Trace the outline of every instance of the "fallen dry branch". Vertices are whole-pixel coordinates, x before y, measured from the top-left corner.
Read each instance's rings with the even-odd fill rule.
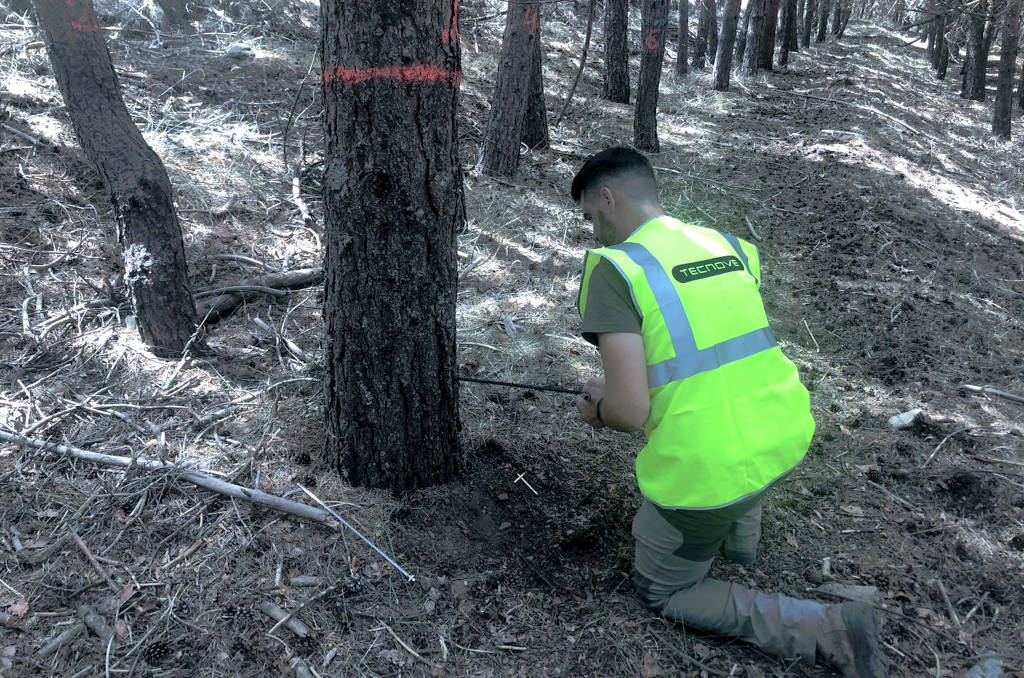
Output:
[[[88,628],[97,636],[102,639],[105,645],[109,644],[115,635],[114,631],[105,621],[90,605],[84,604],[78,607],[77,611],[79,616]]]
[[[773,88],[773,91],[796,97],[803,97],[829,103],[839,104],[865,111],[889,120],[901,126],[916,135],[923,135],[920,131],[902,120],[869,105],[846,101],[839,99],[824,97],[803,93]]]
[[[220,480],[199,472],[171,464],[149,459],[117,456],[91,452],[68,446],[37,440],[0,430],[0,441],[58,452],[64,455],[98,464],[125,468],[134,467],[150,470],[163,470],[176,473],[178,478],[217,493],[234,498],[262,505],[274,510],[310,520],[336,529],[337,525],[327,512],[313,507],[266,493],[260,490],[244,487]]]
[[[272,633],[282,624],[290,630],[297,636],[301,638],[307,638],[310,634],[309,628],[300,620],[294,617],[294,613],[286,613],[280,606],[268,601],[262,601],[260,604],[261,611],[268,616],[275,620],[276,624],[268,633]]]
[[[69,643],[79,636],[85,629],[84,622],[79,621],[55,637],[49,642],[44,645],[37,653],[37,657],[41,658],[45,658],[55,653],[62,647]]]
[[[269,274],[246,279],[229,288],[221,288],[228,291],[197,304],[197,315],[206,323],[212,323],[224,318],[247,300],[264,296],[271,289],[275,295],[279,291],[302,289],[323,283],[323,267],[317,267]]]
[[[980,386],[965,384],[959,388],[968,391],[978,393],[983,393],[1000,397],[1019,403],[1024,403],[1024,396],[1021,396],[988,386]]]

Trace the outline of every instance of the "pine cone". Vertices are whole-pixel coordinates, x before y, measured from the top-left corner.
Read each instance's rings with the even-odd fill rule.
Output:
[[[158,665],[173,654],[173,649],[167,644],[159,641],[149,645],[143,652],[143,658],[149,665]]]

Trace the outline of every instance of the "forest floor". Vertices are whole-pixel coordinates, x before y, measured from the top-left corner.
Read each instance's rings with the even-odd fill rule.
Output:
[[[348,486],[320,466],[322,389],[320,288],[248,303],[209,331],[214,357],[180,363],[154,358],[124,322],[129,310],[118,290],[119,260],[110,205],[76,145],[37,33],[12,14],[0,26],[4,123],[33,139],[0,128],[0,425],[8,431],[97,451],[158,457],[300,501],[305,484],[417,576],[411,584],[351,535],[197,489],[168,473],[119,470],[0,444],[0,674],[14,676],[283,676],[296,655],[322,676],[827,676],[828,668],[793,665],[729,639],[697,633],[651,615],[632,593],[630,520],[639,500],[632,468],[641,437],[594,431],[579,421],[569,397],[465,384],[461,396],[463,471],[459,481],[399,498]],[[751,569],[716,561],[711,575],[828,603],[875,586],[894,676],[961,676],[987,649],[1001,654],[1005,669],[1024,676],[1024,404],[960,388],[967,383],[1024,395],[1024,146],[990,137],[990,105],[958,99],[955,82],[933,80],[920,44],[880,26],[854,22],[845,37],[795,54],[789,67],[753,78],[736,78],[731,93],[711,93],[707,70],[676,78],[666,64],[659,104],[662,153],[653,156],[670,213],[756,241],[761,249],[765,300],[776,334],[810,390],[818,431],[807,460],[767,504],[761,560]],[[304,223],[291,198],[292,166],[300,162],[302,194],[319,222],[322,145],[314,48],[318,41],[316,2],[217,2],[186,31],[153,31],[147,23],[103,20],[127,104],[172,175],[195,290],[211,290],[260,273],[320,265],[321,226]],[[575,102],[547,149],[528,152],[510,183],[483,178],[474,169],[504,21],[495,0],[464,0],[461,132],[468,224],[458,238],[463,271],[458,298],[460,368],[468,375],[534,383],[581,384],[600,369],[595,351],[579,338],[574,306],[582,255],[592,236],[568,196],[570,178],[589,153],[632,139],[632,108],[600,100],[600,40],[595,41]],[[574,77],[585,20],[560,2],[545,24],[547,98],[552,122]],[[113,644],[84,632],[45,658],[37,650],[76,623],[77,607],[90,604],[116,632]],[[296,613],[311,631],[302,639],[259,611],[268,600]],[[925,414],[912,428],[893,431],[887,418],[916,407]]]

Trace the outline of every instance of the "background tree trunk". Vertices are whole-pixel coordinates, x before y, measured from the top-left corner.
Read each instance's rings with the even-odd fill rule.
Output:
[[[958,46],[954,43],[948,40],[945,40],[937,69],[936,76],[938,80],[944,80],[947,74],[948,66],[952,49],[958,51]]]
[[[628,14],[628,0],[606,0],[604,20],[605,62],[604,98],[617,103],[629,103],[630,91],[627,40]]]
[[[716,58],[719,40],[719,32],[717,0],[707,0],[709,7],[708,49],[708,59],[712,61]]]
[[[935,32],[934,51],[932,57],[932,67],[937,71],[944,52],[946,48],[945,41],[945,33],[946,27],[945,23],[946,13],[941,13],[935,19],[935,23],[936,27]]]
[[[760,42],[764,32],[765,16],[772,0],[749,0],[750,12],[745,44],[745,53],[743,63],[743,72],[749,75],[756,75],[759,65]]]
[[[775,44],[776,31],[781,0],[767,0],[766,5],[766,12],[762,34],[759,40],[759,68],[767,70],[772,70],[773,66],[773,59]]]
[[[713,90],[728,91],[729,85],[733,50],[736,36],[740,10],[741,0],[727,0],[723,16],[721,36],[719,42],[715,62],[713,80]]]
[[[790,52],[798,50],[797,31],[797,4],[796,0],[785,0],[783,16],[784,16],[784,21],[782,25],[782,44],[779,61],[780,65],[784,66],[788,64],[789,56]]]
[[[692,68],[695,70],[700,70],[704,68],[706,61],[706,56],[708,45],[709,24],[707,6],[708,0],[697,0],[698,22],[692,62]]]
[[[827,28],[831,7],[831,0],[820,0],[818,8],[819,12],[817,33],[815,41],[820,43],[825,41],[827,33]]]
[[[736,40],[736,48],[735,61],[739,67],[743,67],[746,48],[747,36],[750,24],[751,12],[754,0],[749,0],[743,13],[743,20],[738,32]]]
[[[142,340],[162,357],[181,356],[198,326],[189,282],[181,230],[174,207],[172,187],[161,160],[145,141],[125,107],[115,72],[90,0],[32,0],[52,67],[76,136],[88,160],[100,175],[113,206],[125,268],[125,281]],[[202,342],[192,344],[201,349]]]
[[[809,48],[815,17],[815,8],[817,3],[823,0],[806,0],[806,4],[802,34],[802,43],[805,48]]]
[[[533,42],[527,101],[521,140],[531,149],[548,147],[549,138],[543,78],[543,55],[541,29],[538,25],[536,38]]]
[[[501,52],[490,114],[485,130],[482,151],[482,170],[487,175],[511,177],[518,168],[520,145],[526,113],[528,95],[534,64],[534,43],[538,40],[539,22],[539,3],[527,2],[509,2]]]
[[[1002,36],[1002,41],[994,107],[992,130],[993,134],[1008,141],[1011,137],[1011,118],[1013,94],[1013,83],[1020,36],[1021,20],[1021,0],[1010,0],[1005,9]]]
[[[798,0],[797,8],[797,12],[794,23],[794,30],[793,43],[791,47],[791,51],[799,51],[801,42],[800,38],[806,10],[807,0]]]
[[[412,0],[394,4],[321,1],[321,45],[326,142],[323,194],[325,210],[326,434],[324,461],[340,471],[350,483],[401,492],[446,481],[454,477],[458,455],[455,320],[457,266],[455,232],[464,225],[463,186],[457,151],[456,108],[460,58],[454,0]],[[518,129],[513,138],[518,150]]]
[[[961,97],[966,99],[982,101],[985,99],[985,71],[987,59],[987,55],[983,50],[986,5],[984,3],[968,10],[970,14],[968,28],[968,55],[962,72]]]
[[[658,93],[664,54],[664,39],[668,16],[668,0],[642,0],[641,55],[634,123],[634,145],[640,150],[653,153],[660,151],[657,130],[657,109]]]
[[[677,76],[685,75],[688,71],[687,55],[688,49],[689,0],[680,0],[679,5],[679,39],[676,64],[676,72]]]
[[[1022,62],[1022,65],[1020,77],[1018,84],[1018,93],[1017,97],[1018,101],[1018,108],[1020,113],[1024,115],[1024,62]]]

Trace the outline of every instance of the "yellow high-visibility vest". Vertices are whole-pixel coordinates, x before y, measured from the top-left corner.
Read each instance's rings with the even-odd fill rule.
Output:
[[[650,416],[644,427],[648,442],[636,459],[636,472],[641,493],[664,508],[708,509],[730,505],[758,493],[793,469],[805,455],[815,428],[806,388],[800,382],[796,366],[784,356],[770,329],[759,291],[760,271],[757,249],[752,244],[714,230],[688,225],[665,215],[646,222],[621,244],[587,251],[578,305],[581,317],[585,317],[588,286],[593,269],[602,258],[612,263],[628,283],[641,323],[651,401]]]

